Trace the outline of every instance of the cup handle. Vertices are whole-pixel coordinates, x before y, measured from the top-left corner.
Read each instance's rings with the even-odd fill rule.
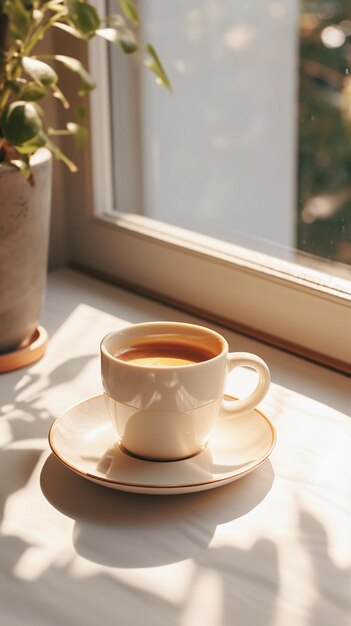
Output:
[[[259,376],[259,381],[255,390],[245,398],[229,401],[223,399],[221,403],[222,408],[232,414],[237,415],[245,413],[255,408],[263,399],[268,391],[270,384],[270,372],[266,363],[258,356],[250,353],[237,352],[227,354],[228,365],[230,373],[234,368],[245,366],[256,370]]]

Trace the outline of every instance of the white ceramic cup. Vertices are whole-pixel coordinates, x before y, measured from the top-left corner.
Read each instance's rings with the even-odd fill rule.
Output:
[[[219,416],[221,406],[233,416],[245,413],[257,406],[267,393],[270,383],[270,374],[266,363],[258,356],[248,353],[230,353],[226,340],[218,333],[208,328],[191,324],[171,322],[150,322],[128,326],[106,335],[101,342],[101,370],[107,408],[116,429],[119,442],[129,452],[142,458],[163,461],[180,460],[191,456],[202,450],[208,441],[212,429]],[[123,360],[115,355],[121,348],[157,338],[161,335],[180,342],[207,348],[215,355],[208,360],[179,366],[151,367]],[[259,380],[256,389],[244,399],[229,401],[222,399],[227,376],[235,367],[246,366],[258,371]]]

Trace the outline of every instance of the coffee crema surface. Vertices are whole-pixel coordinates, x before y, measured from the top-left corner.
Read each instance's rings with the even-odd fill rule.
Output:
[[[136,365],[148,367],[169,367],[189,365],[207,361],[218,355],[204,346],[169,341],[162,341],[161,339],[156,341],[141,342],[134,345],[122,347],[113,354],[118,359]]]

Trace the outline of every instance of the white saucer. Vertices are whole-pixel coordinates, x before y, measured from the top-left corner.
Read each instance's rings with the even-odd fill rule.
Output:
[[[104,486],[124,491],[147,494],[176,494],[206,490],[220,486],[241,478],[262,464],[272,451],[276,441],[276,432],[269,420],[259,410],[253,410],[242,416],[230,418],[228,414],[217,422],[206,449],[194,457],[185,460],[172,462],[156,462],[139,459],[123,452],[116,441],[115,431],[108,418],[103,395],[98,395],[87,399],[69,409],[54,422],[49,433],[49,444],[56,457],[69,468],[86,479]]]

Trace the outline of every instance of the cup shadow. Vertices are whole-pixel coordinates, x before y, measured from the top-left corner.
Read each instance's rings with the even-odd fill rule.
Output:
[[[40,479],[41,488],[44,496],[57,510],[75,520],[73,543],[78,554],[93,562],[112,567],[129,568],[152,567],[181,561],[188,558],[197,559],[210,544],[217,526],[245,515],[259,504],[271,489],[274,479],[274,471],[268,459],[252,473],[230,484],[208,491],[179,495],[145,495],[122,492],[97,485],[75,474],[62,464],[51,454],[43,466]]]

